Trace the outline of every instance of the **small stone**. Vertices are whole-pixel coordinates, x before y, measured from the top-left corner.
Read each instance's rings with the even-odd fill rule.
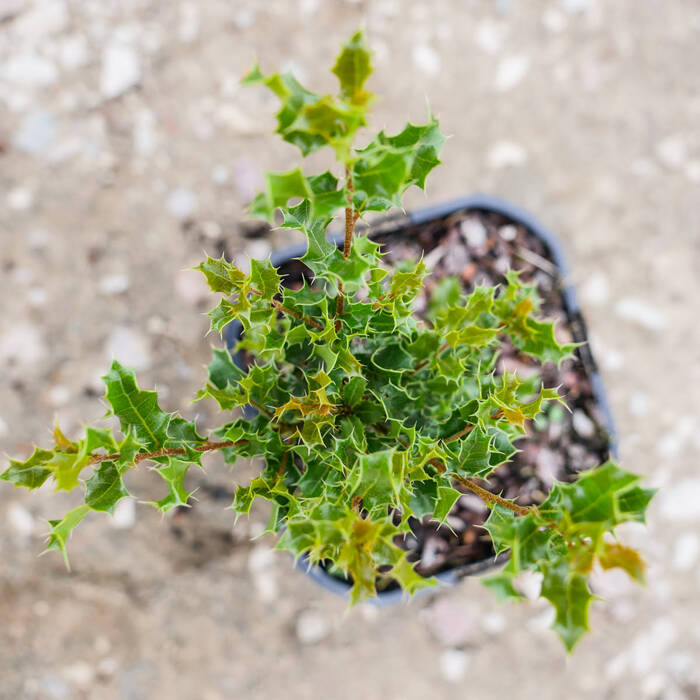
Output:
[[[39,617],[46,617],[50,613],[52,608],[47,601],[43,600],[39,600],[34,603],[32,608],[34,613]]]
[[[204,236],[212,240],[216,240],[220,238],[222,234],[222,227],[218,222],[214,221],[206,221],[201,223],[201,231]]]
[[[100,78],[100,92],[105,99],[112,99],[121,95],[138,84],[141,78],[141,71],[139,58],[135,50],[129,45],[119,42],[115,42],[105,48],[102,55],[102,64]]]
[[[439,75],[441,68],[441,62],[440,57],[436,50],[426,44],[419,44],[414,47],[412,56],[414,66],[428,76],[433,77]]]
[[[272,602],[278,598],[278,588],[275,574],[271,571],[265,571],[253,576],[253,584],[259,599],[263,602]]]
[[[12,143],[18,149],[30,155],[35,156],[45,155],[53,142],[55,134],[55,120],[52,114],[43,110],[34,110],[23,119],[18,130],[13,136]]]
[[[593,272],[581,286],[581,296],[585,302],[593,306],[602,306],[608,301],[609,295],[609,285],[607,277],[602,272]]]
[[[8,82],[18,84],[24,87],[44,87],[55,83],[58,77],[58,71],[53,63],[35,53],[18,53],[3,64],[0,73]]]
[[[668,137],[656,145],[656,154],[661,163],[669,169],[676,170],[681,169],[687,158],[687,147],[685,142],[682,137],[676,135]]]
[[[489,612],[484,615],[481,621],[483,629],[488,633],[494,635],[501,633],[506,627],[506,619],[500,612]]]
[[[2,438],[6,437],[9,433],[9,427],[6,421],[1,417],[0,418],[0,438]]]
[[[170,214],[179,218],[184,219],[190,217],[198,209],[198,199],[195,193],[188,189],[184,188],[176,188],[169,193],[166,203],[166,206]]]
[[[213,168],[211,175],[212,180],[215,184],[222,185],[226,183],[229,179],[230,175],[229,171],[227,167],[222,165],[218,165]]]
[[[99,655],[104,655],[110,652],[112,648],[112,645],[110,641],[106,636],[102,635],[98,635],[95,640],[95,650]]]
[[[135,520],[135,501],[131,498],[123,498],[115,505],[111,521],[112,526],[118,529],[128,529],[134,526]]]
[[[454,532],[459,533],[464,532],[467,526],[464,520],[456,516],[448,515],[445,520],[446,525],[450,527]]]
[[[42,690],[46,697],[50,698],[52,700],[66,700],[74,695],[73,694],[69,686],[60,678],[53,674],[47,674],[40,681]]]
[[[47,394],[50,405],[54,407],[60,407],[66,405],[69,401],[71,397],[70,390],[65,386],[60,384],[51,387]]]
[[[189,43],[195,40],[199,34],[200,28],[200,9],[198,5],[192,2],[184,2],[180,4],[180,14],[178,32],[179,39],[183,42]]]
[[[33,5],[31,9],[20,16],[12,25],[13,32],[24,39],[33,42],[63,31],[67,26],[69,19],[67,8],[63,0],[42,0]]]
[[[684,173],[688,180],[695,183],[700,183],[700,160],[694,160],[687,162],[684,169]]]
[[[583,438],[592,438],[595,434],[596,428],[594,423],[583,410],[577,409],[573,412],[572,419],[572,424],[574,429],[579,436]]]
[[[10,190],[7,195],[7,203],[10,209],[18,211],[25,211],[31,208],[34,202],[34,193],[29,188],[19,187],[15,187]]]
[[[178,295],[185,301],[193,305],[197,304],[201,301],[210,297],[211,293],[203,275],[194,270],[186,269],[177,272],[174,281],[175,289]]]
[[[650,307],[648,303],[640,299],[625,297],[619,301],[615,306],[615,311],[618,316],[623,319],[629,321],[649,330],[657,332],[663,330],[667,325],[666,317],[660,312]]]
[[[448,649],[441,654],[440,659],[440,668],[444,679],[451,683],[458,683],[464,680],[470,663],[470,657],[468,653],[462,650],[456,649]]]
[[[298,617],[296,623],[296,635],[300,642],[304,644],[315,644],[327,637],[330,631],[330,627],[325,617],[319,611],[311,609],[308,609],[301,612]]]
[[[471,638],[475,625],[472,618],[461,605],[451,599],[443,597],[436,600],[429,610],[428,622],[432,632],[439,642],[445,646],[456,646],[464,644]]]
[[[63,67],[68,70],[74,70],[85,66],[88,62],[89,57],[87,40],[83,34],[76,34],[63,38],[60,44],[59,53],[59,58]]]
[[[249,555],[248,562],[248,570],[254,573],[259,572],[274,565],[275,559],[275,553],[269,546],[260,544],[253,547]]]
[[[512,225],[506,225],[499,228],[498,232],[500,237],[504,240],[508,242],[512,242],[517,236],[517,228]]]
[[[527,158],[527,153],[521,146],[516,143],[508,141],[499,141],[492,146],[487,155],[487,164],[492,169],[500,169],[519,166],[526,162]]]
[[[700,539],[696,533],[689,532],[683,534],[676,540],[672,563],[673,568],[678,571],[687,571],[691,570],[697,561],[700,550]]]
[[[141,334],[127,327],[117,326],[110,334],[105,345],[105,353],[109,359],[116,359],[124,365],[140,372],[151,368],[151,356],[148,342]]]
[[[529,71],[530,61],[528,57],[523,55],[511,55],[503,58],[499,63],[496,74],[495,81],[495,87],[498,92],[508,92],[520,83]]]
[[[576,14],[581,13],[586,10],[589,6],[590,0],[561,0],[561,4],[564,11],[570,14]]]
[[[20,537],[30,537],[34,531],[35,527],[34,519],[30,511],[18,503],[11,503],[7,511],[7,520],[9,524]]]
[[[146,157],[152,155],[156,149],[158,139],[155,127],[156,121],[154,114],[149,109],[144,109],[139,111],[134,123],[133,142],[135,152],[142,156]]]
[[[649,400],[646,394],[640,391],[633,391],[629,398],[628,406],[630,414],[637,417],[645,415],[649,409]]]
[[[505,33],[503,26],[492,21],[488,20],[482,20],[477,26],[475,36],[476,43],[479,48],[486,53],[492,55],[498,53],[502,47],[504,41]]]
[[[130,285],[130,281],[128,275],[124,274],[113,274],[109,275],[106,275],[99,280],[99,290],[101,294],[108,296],[119,295],[126,291]]]
[[[49,239],[49,236],[47,231],[43,229],[33,229],[27,233],[27,243],[30,249],[35,250],[39,250],[45,247]]]
[[[242,29],[247,29],[253,26],[255,20],[255,16],[253,12],[246,9],[242,9],[234,13],[233,18],[233,22],[237,28]]]
[[[119,663],[115,658],[111,657],[105,657],[98,662],[97,668],[97,672],[100,676],[105,677],[110,677],[114,675],[119,668]]]
[[[62,672],[62,675],[68,682],[81,688],[87,688],[93,682],[95,674],[93,668],[85,662],[80,661],[64,668]]]
[[[469,246],[476,248],[483,246],[487,240],[487,230],[478,218],[467,218],[461,223],[460,230],[464,239]]]
[[[14,324],[8,324],[7,330],[0,336],[0,364],[15,362],[22,365],[29,365],[36,364],[43,356],[44,350],[39,329],[29,322],[19,322]]]
[[[567,20],[564,14],[559,11],[555,8],[549,8],[542,14],[542,24],[549,33],[556,34],[562,32],[567,27]]]

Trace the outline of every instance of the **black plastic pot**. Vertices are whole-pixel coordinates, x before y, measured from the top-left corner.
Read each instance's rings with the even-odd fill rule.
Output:
[[[389,218],[369,234],[395,235],[402,230],[442,219],[458,212],[476,210],[499,214],[524,227],[543,242],[561,275],[564,305],[575,340],[583,343],[578,352],[591,383],[594,397],[601,411],[610,442],[610,453],[617,455],[614,424],[601,377],[588,345],[586,327],[572,286],[567,282],[568,270],[562,247],[555,235],[530,214],[517,206],[492,196],[476,194],[441,204],[421,209],[397,220]],[[507,556],[488,559],[449,569],[434,576],[443,585],[455,584],[464,577],[474,575],[498,566]],[[343,597],[348,597],[351,584],[329,574],[324,568],[301,561],[301,567],[309,577],[328,590]],[[284,265],[304,255],[306,248],[305,243],[278,251],[271,256],[271,263],[277,267]],[[372,600],[374,604],[382,606],[398,603],[405,597],[401,588],[377,592],[377,598]],[[224,331],[226,345],[232,350],[241,336],[242,327],[238,321],[234,321]],[[245,368],[242,357],[237,355],[233,358],[240,367]],[[343,235],[339,235],[333,239],[342,246]]]

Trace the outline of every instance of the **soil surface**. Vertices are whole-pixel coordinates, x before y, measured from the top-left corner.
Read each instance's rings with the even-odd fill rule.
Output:
[[[549,628],[552,615],[541,601],[503,607],[473,578],[396,607],[348,606],[301,574],[268,537],[257,538],[268,518],[264,507],[234,523],[227,495],[259,467],[242,463],[231,470],[216,456],[205,457],[206,472],[193,470],[188,487],[199,488],[197,508],[165,519],[143,502],[119,507],[114,517],[88,517],[70,540],[71,572],[54,552],[41,557],[48,521],[78,504],[68,494],[0,488],[0,699],[5,700],[311,699],[316,697],[418,700],[426,698],[633,700],[697,700],[700,694],[700,507],[700,329],[697,310],[700,297],[700,73],[698,1],[510,0],[179,0],[4,0],[0,2],[0,455],[24,456],[49,439],[55,416],[70,437],[103,415],[100,380],[113,356],[137,368],[141,386],[159,388],[165,408],[196,419],[202,431],[217,425],[210,402],[191,403],[217,338],[204,335],[213,298],[192,266],[223,247],[240,264],[300,240],[289,230],[266,232],[245,223],[244,206],[262,186],[262,171],[296,168],[299,152],[272,135],[276,102],[262,90],[238,87],[256,56],[264,70],[289,67],[320,92],[336,89],[329,69],[339,43],[364,24],[377,55],[369,87],[379,95],[370,124],[394,134],[407,120],[424,121],[426,96],[449,138],[426,192],[408,192],[409,210],[479,191],[501,196],[534,213],[563,243],[617,423],[622,463],[662,489],[649,509],[648,527],[624,527],[622,539],[641,548],[649,563],[647,587],[635,586],[613,572],[595,572],[590,634],[569,660]],[[157,477],[146,471],[129,475],[142,502],[165,495]],[[307,170],[322,172],[329,164],[319,153]],[[522,580],[523,590],[536,597],[537,581]]]

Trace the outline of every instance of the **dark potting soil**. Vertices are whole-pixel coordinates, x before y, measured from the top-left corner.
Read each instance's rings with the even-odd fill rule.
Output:
[[[419,316],[426,309],[432,289],[445,276],[459,276],[467,293],[479,284],[494,285],[505,282],[505,272],[511,268],[520,271],[522,281],[536,286],[542,300],[541,315],[557,322],[556,333],[560,342],[583,341],[580,319],[569,318],[562,293],[562,278],[544,242],[521,225],[500,214],[488,211],[468,210],[455,213],[446,218],[374,235],[374,239],[383,244],[386,264],[422,256],[431,271],[421,296],[416,299],[416,312]],[[528,426],[527,434],[515,444],[519,450],[509,462],[497,468],[482,485],[523,505],[542,503],[554,480],[571,481],[579,471],[598,465],[609,457],[609,437],[603,412],[595,398],[590,379],[595,367],[587,345],[577,349],[575,357],[557,366],[551,363],[543,365],[519,353],[509,342],[501,348],[497,371],[516,371],[523,379],[537,374],[546,387],[558,387],[570,411],[558,405],[549,406],[546,413]],[[396,542],[409,552],[409,560],[417,562],[416,570],[426,577],[446,570],[494,560],[494,549],[487,533],[481,526],[489,515],[485,504],[475,495],[467,491],[455,504],[443,526],[428,519],[411,521],[412,534]],[[286,284],[295,287],[308,272],[300,261],[290,261],[279,268]],[[378,588],[391,587],[391,582],[380,582]]]

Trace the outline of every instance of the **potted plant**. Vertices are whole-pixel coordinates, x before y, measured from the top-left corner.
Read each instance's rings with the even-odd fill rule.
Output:
[[[328,146],[335,152],[339,172],[308,176],[299,169],[266,175],[266,188],[251,204],[252,215],[274,221],[281,211],[282,226],[303,231],[308,245],[296,261],[286,261],[286,280],[271,260],[252,260],[246,272],[223,258],[207,258],[198,267],[221,301],[209,314],[212,328],[235,340],[234,357],[227,348],[214,349],[206,383],[196,398],[217,401],[223,422],[203,436],[195,424],[160,408],[156,392],[140,389],[132,372],[115,360],[104,378],[109,414],[119,420],[121,433],[89,426],[80,440],[70,439],[56,426],[52,448],[38,448],[25,460],[12,460],[0,479],[34,490],[51,478],[58,490],[82,489],[85,502],[50,524],[48,547],[65,553],[70,532],[92,511],[112,512],[118,500],[130,496],[122,476],[140,464],[149,464],[164,479],[168,493],[153,505],[164,513],[189,503],[185,474],[206,452],[220,451],[231,466],[240,457],[262,457],[261,473],[236,491],[232,508],[246,514],[257,497],[272,503],[268,530],[279,534],[278,547],[327,570],[357,603],[392,585],[409,594],[434,585],[435,578],[422,574],[411,550],[412,529],[433,523],[446,533],[459,526],[449,513],[467,491],[489,510],[484,527],[496,553],[510,552],[506,567],[482,580],[501,599],[519,599],[516,578],[523,569],[542,574],[542,592],[557,610],[553,627],[570,650],[587,628],[587,610],[592,597],[586,581],[593,566],[619,567],[641,580],[645,566],[638,553],[614,540],[615,526],[628,520],[642,520],[653,491],[640,487],[638,478],[609,460],[567,482],[552,479],[550,494],[523,504],[489,489],[486,479],[513,457],[526,426],[565,402],[557,387],[543,383],[544,369],[565,362],[577,348],[577,341],[556,336],[555,323],[543,320],[537,287],[512,269],[500,269],[505,282],[499,286],[477,285],[465,292],[466,275],[443,274],[437,283],[427,275],[457,249],[411,243],[405,228],[359,236],[358,225],[368,214],[400,207],[402,194],[411,186],[423,187],[430,171],[437,165],[444,139],[432,114],[424,125],[409,125],[392,137],[380,131],[363,149],[352,148],[356,132],[364,126],[372,97],[364,85],[372,70],[365,38],[358,32],[344,45],[332,70],[341,83],[338,96],[320,96],[303,88],[290,74],[264,75],[256,65],[243,83],[265,85],[281,99],[277,132],[305,155]],[[342,241],[328,240],[327,231],[337,213],[345,220]],[[431,216],[449,228],[450,217]],[[424,226],[417,238],[436,235]],[[526,235],[516,229],[501,240]],[[527,371],[513,372],[515,360]]]

